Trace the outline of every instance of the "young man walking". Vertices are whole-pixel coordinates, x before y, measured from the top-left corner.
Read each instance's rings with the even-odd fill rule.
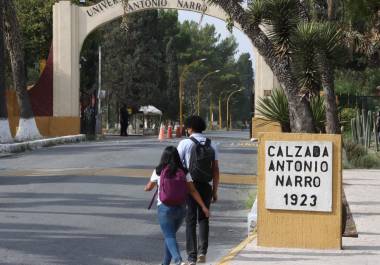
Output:
[[[218,151],[215,145],[206,137],[202,133],[206,128],[205,120],[198,116],[192,116],[186,119],[185,124],[187,132],[190,137],[180,142],[177,148],[184,166],[188,169],[195,186],[207,208],[210,208],[211,202],[216,202],[218,198],[219,173],[218,158]],[[186,228],[186,246],[189,265],[194,265],[197,263],[205,263],[208,248],[209,228],[209,218],[205,216],[200,207],[193,198],[189,196],[187,203]],[[197,222],[199,225],[199,235],[197,239]]]

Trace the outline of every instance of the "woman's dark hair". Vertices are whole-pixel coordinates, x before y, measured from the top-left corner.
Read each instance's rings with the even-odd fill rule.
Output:
[[[200,116],[194,115],[189,117],[185,120],[185,127],[187,128],[191,128],[194,132],[201,133],[206,129],[206,124],[204,120]]]
[[[178,152],[176,147],[172,146],[169,146],[164,149],[159,165],[156,167],[156,171],[157,175],[161,175],[162,170],[168,166],[170,170],[170,174],[174,174],[176,173],[178,169],[182,169],[185,173],[187,172],[183,166]]]

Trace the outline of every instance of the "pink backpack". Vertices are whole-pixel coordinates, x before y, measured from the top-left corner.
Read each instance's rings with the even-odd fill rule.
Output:
[[[178,206],[184,204],[186,201],[188,194],[186,175],[184,171],[180,169],[178,169],[175,175],[170,174],[170,167],[165,167],[162,171],[160,175],[160,179],[159,196],[160,201],[166,205],[171,206]]]

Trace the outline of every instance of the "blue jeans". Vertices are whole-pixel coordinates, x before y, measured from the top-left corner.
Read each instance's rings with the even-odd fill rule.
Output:
[[[169,206],[162,204],[158,208],[158,218],[160,226],[164,236],[165,244],[165,253],[164,258],[163,265],[169,265],[172,259],[174,260],[176,264],[182,262],[182,259],[176,238],[176,233],[179,229],[183,222],[186,212],[185,206]]]

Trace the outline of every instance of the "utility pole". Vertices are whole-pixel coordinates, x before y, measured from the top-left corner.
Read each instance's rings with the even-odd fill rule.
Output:
[[[100,45],[98,49],[98,54],[99,58],[98,60],[99,64],[98,69],[98,91],[97,95],[98,101],[97,111],[96,126],[96,134],[102,134],[102,124],[101,97],[101,88],[102,78],[101,74],[102,68],[101,63],[102,65],[102,50]]]

